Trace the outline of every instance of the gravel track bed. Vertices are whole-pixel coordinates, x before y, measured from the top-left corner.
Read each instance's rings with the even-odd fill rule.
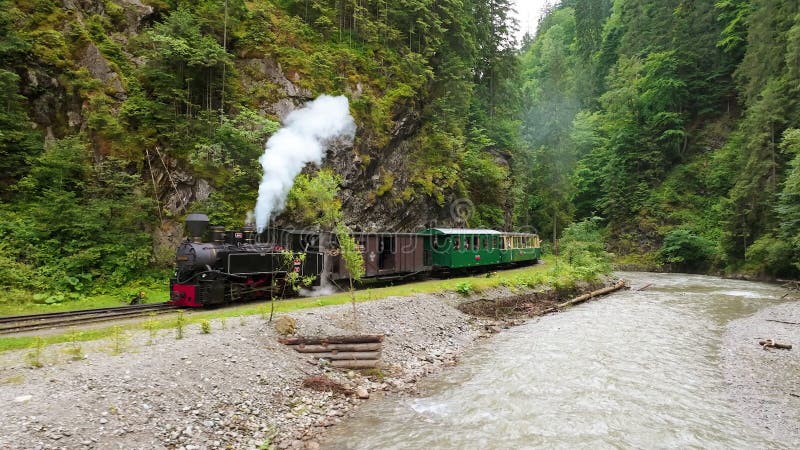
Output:
[[[416,380],[450,365],[480,337],[497,331],[500,324],[480,320],[456,310],[455,305],[468,299],[453,293],[390,298],[358,304],[358,333],[385,333],[381,376],[368,377],[358,373],[329,369],[277,342],[278,333],[259,316],[212,321],[212,334],[202,334],[197,323],[187,327],[184,339],[175,340],[175,330],[161,330],[152,342],[146,330],[128,336],[122,353],[113,355],[111,340],[80,343],[86,358],[71,362],[68,343],[46,347],[41,359],[45,366],[34,370],[26,361],[26,350],[0,354],[0,401],[4,409],[0,425],[0,449],[94,448],[101,449],[187,449],[257,448],[266,442],[278,448],[319,448],[316,439],[327,428],[341,421],[362,401],[359,396],[321,392],[302,387],[304,378],[324,374],[347,389],[378,395],[395,392],[413,392]],[[351,304],[305,310],[289,314],[297,322],[297,335],[333,335],[354,333]],[[500,288],[473,297],[495,298],[519,294]]]
[[[793,302],[766,308],[749,317],[731,322],[725,334],[722,359],[726,380],[729,384],[732,397],[743,417],[750,422],[761,428],[775,439],[785,442],[790,448],[800,448],[800,352],[800,325],[767,321],[772,320],[800,323],[800,302]],[[773,339],[781,343],[793,343],[793,350],[763,349],[757,342],[762,339]]]

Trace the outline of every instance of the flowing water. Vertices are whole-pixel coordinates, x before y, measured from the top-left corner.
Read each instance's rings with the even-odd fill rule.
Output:
[[[621,273],[634,289],[653,283],[646,291],[627,290],[574,308],[564,313],[542,317],[492,337],[465,356],[457,367],[422,383],[422,396],[410,399],[384,398],[369,402],[351,419],[329,433],[322,448],[373,449],[394,449],[597,448],[781,448],[781,443],[774,442],[738,417],[728,394],[720,365],[721,339],[727,323],[779,302],[785,291],[774,285],[689,275],[636,273]]]

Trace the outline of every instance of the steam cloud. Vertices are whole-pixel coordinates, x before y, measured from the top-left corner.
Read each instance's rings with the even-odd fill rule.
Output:
[[[335,97],[323,95],[301,108],[289,114],[284,121],[283,127],[267,141],[265,152],[259,159],[263,169],[263,177],[259,187],[259,194],[254,212],[257,231],[261,232],[266,228],[271,217],[283,210],[287,196],[294,182],[295,178],[309,161],[319,166],[324,159],[326,147],[330,140],[341,136],[351,142],[355,135],[356,127],[354,120],[349,112],[349,103],[346,97],[342,96]]]

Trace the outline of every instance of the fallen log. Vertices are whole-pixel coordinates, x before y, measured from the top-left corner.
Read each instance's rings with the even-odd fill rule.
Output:
[[[649,283],[644,286],[635,290],[638,292],[639,291],[643,291],[653,286],[653,284],[651,283]]]
[[[381,349],[382,345],[381,343],[364,343],[360,344],[323,344],[317,345],[297,344],[295,350],[301,353],[316,353],[334,351],[361,352],[364,351],[376,351]]]
[[[766,321],[770,322],[774,322],[778,323],[794,325],[800,325],[800,323],[796,322],[783,321],[779,320],[770,319],[766,319]]]
[[[560,311],[561,309],[579,304],[593,298],[617,291],[626,287],[626,283],[624,280],[620,280],[617,284],[579,296],[569,301],[558,304],[555,306],[544,310],[540,313],[542,315]]]
[[[334,336],[308,337],[298,336],[294,337],[280,338],[279,342],[286,345],[298,345],[302,344],[311,345],[342,344],[371,343],[378,343],[383,341],[384,335],[347,335],[345,336]]]
[[[380,359],[380,352],[343,352],[333,351],[335,352],[321,353],[309,353],[305,355],[318,359],[339,360],[376,360]]]
[[[790,350],[792,349],[792,344],[785,344],[776,342],[772,339],[763,340],[759,341],[759,345],[761,345],[764,349],[771,348]]]
[[[380,360],[335,360],[331,362],[331,366],[338,368],[355,369],[364,369],[377,368]]]
[[[585,294],[563,303],[557,305],[555,309],[561,309],[579,304],[598,296],[600,296],[608,294],[624,288],[626,284],[624,280],[620,280],[617,284],[604,288]]]

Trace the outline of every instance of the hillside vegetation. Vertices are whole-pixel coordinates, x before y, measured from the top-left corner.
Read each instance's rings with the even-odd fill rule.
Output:
[[[532,221],[544,229],[552,229],[555,213],[558,224],[596,215],[603,217],[615,253],[646,255],[641,260],[675,270],[747,272],[754,275],[788,277],[800,272],[800,5],[796,0],[724,0],[700,2],[681,0],[565,0],[542,20],[536,39],[526,42],[521,57],[524,98],[522,135],[532,161],[527,191],[534,193],[526,207]]]
[[[153,275],[160,279],[172,261],[175,242],[182,237],[180,219],[190,210],[206,210],[215,223],[239,227],[255,202],[260,173],[257,159],[284,114],[321,94],[347,95],[359,128],[354,148],[332,150],[326,163],[342,182],[342,201],[350,222],[357,227],[377,226],[410,229],[437,220],[455,198],[470,198],[475,206],[468,225],[501,227],[510,219],[511,161],[518,148],[514,82],[517,66],[507,0],[310,0],[298,1],[64,0],[0,0],[0,201],[0,280],[13,288],[56,293],[39,295],[52,303]],[[308,214],[290,210],[280,223]],[[299,192],[293,199],[315,198]]]
[[[604,229],[612,251],[631,260],[678,270],[744,272],[769,276],[798,276],[800,248],[800,6],[796,0],[660,0],[564,0],[542,19],[537,34],[515,43],[510,0],[0,0],[0,278],[9,299],[58,302],[135,283],[162,283],[172,261],[175,243],[182,238],[181,220],[189,211],[204,210],[217,225],[240,226],[254,205],[261,172],[257,159],[287,113],[321,94],[346,95],[359,129],[352,147],[330,149],[323,169],[307,167],[276,224],[304,226],[316,220],[320,203],[341,204],[349,227],[412,231],[429,224],[540,230],[560,236],[568,224],[585,220]]]

